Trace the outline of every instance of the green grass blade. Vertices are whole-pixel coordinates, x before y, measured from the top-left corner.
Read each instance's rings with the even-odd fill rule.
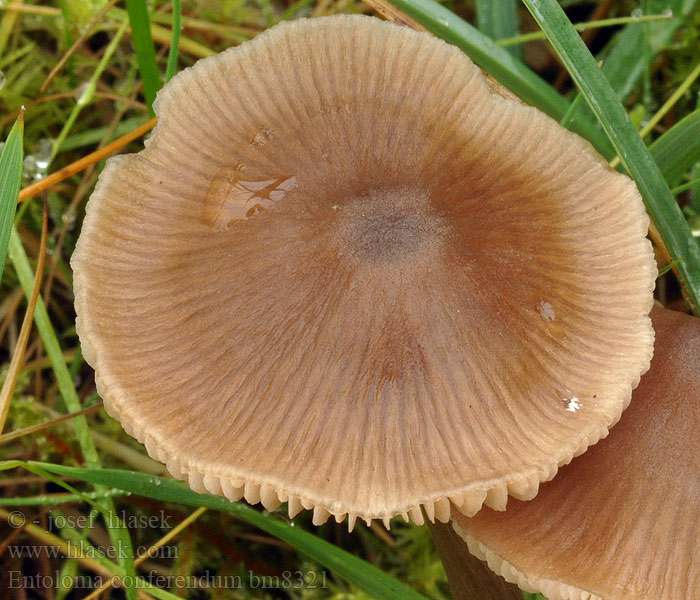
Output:
[[[172,5],[172,15],[173,19],[172,24],[172,34],[164,82],[166,83],[172,78],[176,71],[179,53],[179,44],[181,28],[181,0],[173,0]]]
[[[389,0],[395,5],[439,37],[463,50],[474,62],[526,102],[540,109],[559,121],[564,117],[569,107],[570,103],[524,64],[468,23],[438,3],[433,0]],[[585,137],[606,157],[610,158],[614,155],[614,151],[608,139],[593,121],[584,119],[577,111],[570,128]]]
[[[72,20],[69,13],[65,0],[59,0],[58,4],[59,4],[63,18],[64,39],[65,49],[71,48],[73,41],[73,36],[71,30],[71,24]],[[77,82],[75,74],[75,55],[71,55],[68,60],[66,66],[69,76],[69,80],[71,88],[77,87]]]
[[[90,77],[72,109],[53,145],[51,156],[49,163],[53,162],[63,143],[84,108],[92,102],[96,90],[100,79],[109,62],[116,51],[123,36],[127,30],[127,22],[124,21],[115,34],[105,50],[95,70]]]
[[[685,117],[651,144],[649,150],[667,182],[674,183],[698,161],[700,161],[700,108]]]
[[[644,71],[647,60],[653,61],[657,54],[671,42],[675,33],[692,12],[699,0],[647,0],[645,7],[647,12],[653,14],[661,14],[670,9],[675,18],[651,23],[648,28],[648,42],[649,56],[639,50],[645,46],[645,23],[641,22],[629,24],[609,45],[604,52],[603,72],[620,99],[625,100],[638,84]],[[587,106],[581,112],[584,117],[591,118],[592,114]]]
[[[96,511],[101,512],[109,519],[113,518],[119,522],[119,527],[123,529],[123,523],[118,515],[110,514],[102,505],[97,502],[88,494],[82,492],[71,485],[67,482],[62,480],[55,474],[43,469],[40,463],[25,463],[21,461],[5,461],[0,464],[0,470],[5,470],[21,466],[32,473],[49,481],[57,486],[62,487],[93,507]],[[131,549],[130,543],[128,548]]]
[[[21,507],[34,506],[52,506],[78,502],[82,501],[85,496],[93,500],[100,499],[107,497],[117,497],[127,495],[130,493],[120,490],[108,489],[107,490],[79,493],[81,494],[52,494],[48,495],[44,494],[36,496],[26,497],[0,497],[0,506],[17,506]]]
[[[371,596],[381,600],[427,600],[422,595],[368,563],[298,527],[293,527],[274,517],[256,510],[242,503],[233,503],[220,496],[198,494],[179,481],[131,471],[108,469],[85,469],[53,464],[32,462],[28,465],[36,465],[49,472],[61,475],[68,475],[84,481],[112,487],[157,500],[190,506],[203,507],[229,513],[287,543]]]
[[[652,97],[651,72],[652,59],[651,40],[651,30],[649,24],[645,24],[643,31],[643,42],[641,55],[643,60],[642,77],[642,81],[641,104],[648,115],[651,111]],[[642,3],[642,10],[648,14],[650,1],[646,0]]]
[[[567,112],[560,121],[561,125],[568,128],[573,118],[580,106],[583,100],[583,96],[579,93],[577,93],[572,102]]]
[[[160,26],[156,22],[161,21],[171,24],[172,16],[164,15],[157,13],[151,17],[150,33],[153,40],[162,44],[170,44],[172,39],[172,29]],[[197,58],[202,58],[216,54],[214,50],[198,42],[180,34],[179,43],[179,48],[182,52],[186,52]],[[108,11],[108,17],[117,17],[129,14],[124,11],[115,7]]]
[[[2,275],[6,259],[9,241],[14,219],[21,182],[23,154],[23,144],[24,112],[22,111],[11,130],[0,154],[0,278]]]
[[[599,120],[615,148],[623,164],[635,180],[644,198],[648,210],[657,226],[673,260],[682,259],[678,264],[677,271],[694,311],[700,307],[700,247],[694,238],[660,170],[630,120],[613,89],[561,8],[554,0],[523,0],[554,48]]]
[[[124,580],[124,588],[128,600],[136,600],[136,591],[135,582],[136,574],[133,549],[129,533],[122,520],[114,510],[111,496],[108,500],[109,508],[98,502],[55,475],[45,470],[37,463],[26,463],[21,466],[33,473],[59,486],[80,497],[97,511],[103,514],[106,523],[110,524],[109,529],[114,534],[112,540],[116,542],[116,547],[120,549],[119,555],[122,559],[120,563],[128,577]],[[70,527],[79,539],[86,540],[87,530],[80,533],[77,529]],[[1,464],[6,468],[12,468],[12,460]]]
[[[644,44],[645,24],[629,24],[614,41],[612,50],[606,56],[603,67],[603,71],[613,88],[621,99],[627,98],[639,81],[643,72],[645,64],[645,57],[639,50]],[[667,10],[671,11],[676,18],[666,21],[660,21],[649,25],[649,39],[651,55],[650,60],[672,40],[674,34],[694,8],[698,0],[647,0],[645,7],[647,14],[660,14]]]
[[[646,15],[638,17],[618,17],[578,23],[574,24],[574,28],[580,32],[598,28],[609,27],[628,24],[661,20],[669,20],[671,17],[664,13],[660,14]],[[498,46],[506,47],[538,40],[546,40],[546,35],[541,31],[535,31],[509,38],[497,39]]]
[[[700,183],[700,178],[694,179],[684,184],[680,185],[676,187],[671,190],[674,196],[679,194],[690,189],[697,187]],[[693,207],[688,207],[691,208]]]
[[[155,48],[151,32],[150,20],[145,0],[126,0],[126,4],[132,31],[132,38],[135,52],[141,75],[146,102],[152,113],[152,105],[157,93],[161,86],[161,81],[156,59]]]
[[[143,579],[107,559],[104,552],[92,545],[87,535],[91,527],[85,527],[82,531],[68,525],[61,528],[61,537],[44,530],[40,533],[32,532],[35,536],[45,544],[56,547],[65,547],[65,543],[73,543],[75,548],[79,548],[79,554],[83,554],[87,561],[96,562],[107,568],[108,571],[122,580],[122,585],[130,598],[134,596],[137,589],[147,590],[152,595],[163,600],[178,600],[178,597],[164,590],[159,589]],[[17,460],[0,461],[0,472],[21,467],[45,477],[53,477],[36,464],[32,464]],[[27,530],[40,528],[32,524],[27,524]],[[0,510],[6,518],[10,513]],[[117,513],[112,512],[110,518],[116,517]],[[64,487],[66,482],[60,482]],[[71,548],[66,548],[68,554]],[[128,528],[121,526],[125,530]]]
[[[41,295],[37,301],[35,310],[34,319],[46,352],[51,362],[61,396],[69,412],[77,412],[82,409],[80,401],[61,349],[57,335],[52,325]],[[28,297],[31,293],[34,279],[34,275],[20,238],[14,227],[11,232],[9,249],[12,263],[24,292]],[[98,455],[89,433],[88,424],[84,415],[76,416],[72,421],[85,463],[90,466],[99,467],[100,463]]]
[[[690,197],[690,208],[694,209],[696,212],[700,213],[700,185],[696,185],[692,190]],[[695,180],[696,179],[700,179],[700,160],[694,166],[691,177]],[[696,109],[700,110],[700,95],[698,95],[696,102]]]
[[[35,306],[34,319],[46,352],[50,359],[62,399],[70,412],[78,412],[82,407],[69,370],[67,366],[55,331],[41,296],[40,295]],[[31,296],[34,279],[34,275],[20,238],[15,228],[11,227],[9,252],[15,271],[26,296]],[[101,467],[100,459],[90,434],[88,424],[84,415],[78,415],[72,422],[86,464],[97,469]],[[108,522],[107,526],[110,538],[117,547],[121,545],[126,547],[131,545],[129,532],[127,528],[111,527]],[[136,572],[133,558],[120,556],[119,563],[127,574],[132,575]],[[99,503],[108,511],[115,512],[114,503],[110,497],[106,497]],[[135,591],[132,586],[126,588],[128,599],[135,600]]]
[[[14,28],[19,16],[22,13],[10,10],[5,11],[0,20],[0,58],[3,54],[6,46]]]
[[[65,151],[99,143],[112,126],[103,126],[77,133],[67,137],[61,145],[58,151]],[[149,119],[145,115],[122,120],[113,130],[111,136],[107,141],[110,142],[117,138],[130,132],[145,123]]]
[[[495,2],[492,0],[476,0],[476,6],[477,26],[479,30],[487,36],[495,40],[501,40],[507,38],[512,38],[518,35],[519,31],[517,7],[518,9],[518,4],[517,0],[499,0]],[[521,48],[517,46],[512,46],[507,49],[514,57],[521,58]]]

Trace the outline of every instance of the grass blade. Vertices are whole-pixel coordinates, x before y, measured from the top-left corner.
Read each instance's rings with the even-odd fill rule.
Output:
[[[22,189],[19,195],[19,201],[21,202],[41,192],[83,170],[88,166],[96,163],[105,158],[110,154],[122,148],[132,141],[140,137],[152,129],[157,122],[157,118],[153,117],[136,128],[107,145],[100,148],[65,167],[52,173],[46,177]]]
[[[22,173],[24,112],[22,111],[11,130],[0,154],[0,278],[2,275],[6,259],[9,241],[19,194]]]
[[[81,408],[80,401],[61,349],[57,335],[40,294],[36,301],[34,319],[46,352],[50,358],[59,390],[66,406],[70,412],[78,412]],[[18,278],[26,296],[30,298],[35,277],[18,233],[13,226],[10,236],[9,253]],[[101,467],[100,459],[90,434],[88,424],[84,415],[74,417],[72,422],[86,464],[98,469]],[[116,546],[131,547],[129,530],[125,528],[114,527],[107,523],[110,538]],[[120,555],[119,560],[120,565],[128,575],[134,575],[135,569],[133,558]],[[100,502],[107,511],[115,512],[114,504],[110,496]],[[128,600],[135,600],[135,589],[129,585],[126,589]]]
[[[69,541],[44,530],[42,526],[27,522],[23,527],[23,531],[46,546],[58,548],[64,556],[69,556],[94,572],[108,579],[115,575],[123,580],[127,577],[127,573],[120,567],[103,556],[98,549],[76,532],[69,535]],[[132,581],[135,587],[160,600],[181,600],[178,596],[156,587],[141,577],[129,577],[128,581]],[[0,508],[0,518],[8,520],[13,518],[12,514]],[[8,462],[0,463],[0,467],[15,468]],[[87,552],[84,553],[76,549],[84,547]],[[13,466],[23,466],[21,462]]]
[[[181,0],[173,0],[172,5],[172,13],[173,17],[172,26],[172,34],[165,76],[164,78],[165,84],[172,78],[176,71],[177,67],[179,51],[179,46],[181,26]]]
[[[132,31],[132,39],[143,85],[144,94],[147,104],[152,113],[152,105],[157,92],[161,86],[161,81],[156,60],[155,48],[152,36],[149,16],[145,0],[126,0],[126,4]]]
[[[64,23],[63,27],[64,31],[64,42],[66,48],[70,48],[73,43],[73,38],[71,30],[71,20],[65,0],[59,0],[59,4]],[[69,53],[67,59],[67,69],[69,77],[69,81],[72,88],[77,87],[77,83],[74,69],[75,59],[72,53]]]
[[[619,98],[624,100],[632,91],[637,84],[643,72],[645,64],[645,57],[639,50],[644,42],[644,23],[629,24],[613,42],[614,46],[604,61],[603,71]],[[668,9],[676,18],[671,20],[656,22],[649,25],[650,31],[649,41],[651,54],[649,58],[653,60],[657,53],[667,45],[672,39],[674,34],[697,4],[697,0],[647,0],[645,6],[647,13],[652,14],[662,13]]]
[[[20,13],[16,11],[11,11],[9,10],[5,12],[0,21],[0,56],[2,56],[8,41],[18,19]]]
[[[61,396],[66,406],[70,412],[78,412],[82,407],[72,379],[66,365],[58,339],[41,296],[37,300],[34,315],[34,319],[46,352],[50,358]],[[10,256],[18,278],[27,298],[30,298],[35,275],[31,267],[20,238],[13,227],[10,238]],[[84,459],[87,465],[98,467],[100,464],[98,455],[89,433],[88,424],[84,416],[78,416],[72,421]]]
[[[439,37],[463,50],[474,62],[526,102],[540,109],[559,121],[564,117],[571,104],[524,64],[468,23],[434,0],[389,0],[396,6],[429,30]],[[584,118],[577,111],[570,128],[585,137],[606,157],[611,158],[615,153],[609,141],[596,124]]]
[[[99,143],[111,128],[110,126],[103,126],[80,132],[67,137],[61,146],[60,150],[65,151]],[[140,126],[149,119],[144,115],[125,119],[120,122],[112,131],[112,140],[130,132]]]
[[[20,331],[0,393],[0,434],[3,431],[24,359],[29,338],[32,327],[35,307],[40,292],[46,254],[48,230],[48,208],[45,200],[43,212],[41,238],[35,278]]]
[[[517,0],[500,0],[496,2],[492,0],[476,0],[476,12],[478,29],[487,36],[495,40],[500,40],[517,36],[519,31],[517,10],[518,6]],[[510,46],[509,51],[514,57],[521,58],[522,53],[520,48],[515,46]]]
[[[188,53],[197,58],[203,58],[215,54],[214,50],[198,42],[180,34],[179,41],[179,50],[184,53]],[[162,44],[170,44],[172,40],[172,30],[158,25],[156,21],[161,18],[154,15],[150,27],[150,34],[153,40]],[[117,16],[125,14],[123,10],[116,7],[108,11],[108,16]]]
[[[298,527],[293,527],[270,515],[257,511],[243,503],[232,503],[222,497],[198,494],[180,482],[169,478],[163,478],[131,471],[108,469],[83,469],[54,464],[31,462],[29,466],[35,465],[51,473],[73,476],[78,479],[96,484],[109,486],[160,501],[176,503],[189,506],[204,507],[228,513],[284,541],[373,597],[382,600],[427,600],[422,595],[368,563]]]
[[[129,492],[111,489],[89,492],[85,492],[74,494],[61,493],[53,494],[42,494],[37,496],[23,497],[0,497],[0,506],[16,506],[20,507],[37,506],[53,506],[84,501],[83,500],[85,496],[93,500],[108,497],[117,497],[129,495]]]
[[[645,15],[638,17],[618,17],[578,23],[573,25],[576,30],[580,32],[587,31],[593,29],[629,24],[661,20],[670,20],[672,16],[663,13],[661,14]],[[497,39],[498,45],[505,47],[540,40],[546,40],[546,35],[541,31],[535,31],[509,38]]]
[[[649,14],[661,14],[669,10],[675,18],[651,23],[647,28],[643,21],[630,24],[611,42],[604,52],[605,58],[601,69],[620,99],[625,100],[639,83],[648,61],[653,61],[660,51],[670,43],[679,27],[685,22],[697,4],[699,0],[647,0],[644,7]],[[587,106],[582,109],[582,117],[592,118],[591,110]],[[643,46],[648,48],[648,54],[639,51]],[[648,45],[645,41],[645,33],[648,33],[647,39]]]
[[[698,63],[692,71],[687,76],[683,82],[677,87],[673,93],[663,105],[651,118],[645,126],[640,131],[640,137],[645,138],[679,100],[682,96],[686,94],[691,85],[700,77],[700,63]]]
[[[700,161],[700,108],[685,117],[651,144],[649,150],[667,182],[673,184],[698,161]]]
[[[700,185],[695,185],[690,195],[690,207],[696,211],[696,212],[700,213]],[[694,165],[691,177],[693,179],[700,179],[700,160]],[[700,111],[700,94],[696,101],[696,109]]]
[[[615,148],[623,164],[635,180],[645,201],[647,208],[661,235],[673,261],[678,260],[677,272],[694,312],[700,307],[700,247],[695,239],[657,165],[630,120],[615,92],[561,8],[554,0],[523,0],[554,48],[599,120]]]
[[[53,162],[65,139],[76,122],[82,110],[92,101],[100,79],[109,62],[116,51],[123,36],[127,30],[127,23],[125,20],[115,34],[104,52],[95,70],[90,77],[85,87],[80,94],[74,106],[54,142],[49,163]]]

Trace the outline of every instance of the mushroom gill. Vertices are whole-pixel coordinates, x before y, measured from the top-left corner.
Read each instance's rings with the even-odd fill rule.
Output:
[[[650,360],[653,335],[648,317],[655,271],[643,205],[632,181],[608,168],[590,145],[537,110],[493,92],[479,69],[456,48],[425,34],[360,15],[285,22],[250,42],[200,62],[175,77],[157,97],[158,125],[144,152],[110,159],[92,196],[74,259],[79,334],[108,410],[176,476],[187,479],[193,488],[275,507],[288,500],[290,515],[313,506],[317,523],[329,516],[388,520],[395,515],[447,520],[450,500],[468,515],[484,504],[504,509],[508,494],[527,499],[565,463],[604,436],[619,417]]]

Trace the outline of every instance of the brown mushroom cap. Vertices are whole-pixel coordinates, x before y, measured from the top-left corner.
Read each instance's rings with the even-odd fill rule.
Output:
[[[454,514],[454,526],[474,554],[487,561],[492,569],[526,591],[543,593],[551,600],[653,600],[697,599],[700,579],[700,320],[657,307],[651,313],[657,336],[653,364],[634,394],[632,402],[608,438],[562,469],[555,479],[542,487],[535,501],[512,503],[504,514],[485,510],[471,519]]]
[[[273,506],[288,500],[290,513],[315,506],[317,523],[329,515],[388,519],[397,514],[449,518],[449,498],[471,515],[485,502],[503,508],[508,492],[527,499],[563,464],[601,438],[618,419],[651,356],[652,332],[648,317],[655,272],[643,205],[632,181],[608,168],[591,146],[538,111],[492,92],[479,69],[458,49],[427,35],[361,15],[286,22],[250,42],[203,61],[175,77],[158,97],[159,124],[143,153],[109,160],[89,204],[74,260],[78,330],[106,406],[175,476],[187,478],[193,488]]]

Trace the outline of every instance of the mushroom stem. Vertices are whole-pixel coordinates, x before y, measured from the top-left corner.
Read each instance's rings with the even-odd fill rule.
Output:
[[[516,585],[509,583],[489,569],[486,563],[465,551],[464,541],[458,536],[450,524],[436,523],[429,524],[432,536],[445,569],[454,600],[522,600],[522,593]]]

